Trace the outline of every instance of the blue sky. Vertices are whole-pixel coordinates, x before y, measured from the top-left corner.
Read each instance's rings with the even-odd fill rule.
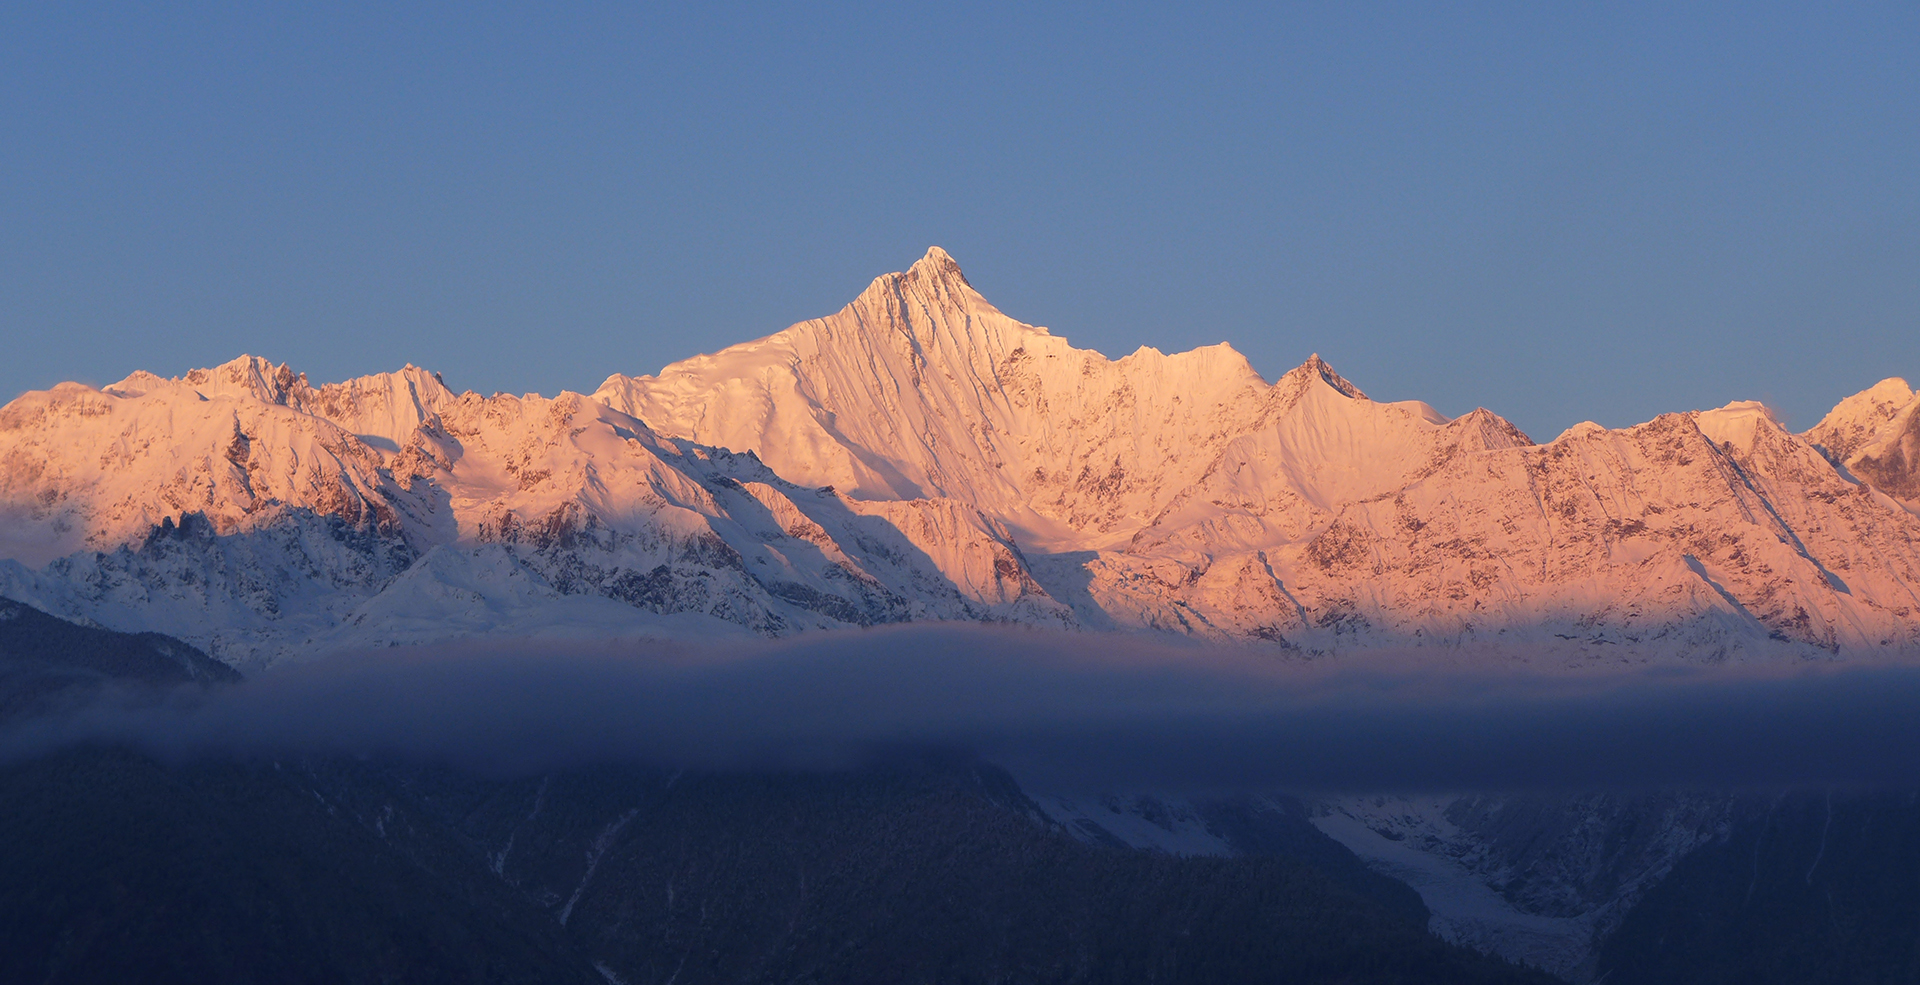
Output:
[[[250,351],[332,380],[419,362],[481,392],[590,389],[612,371],[638,373],[839,308],[874,277],[943,245],[1002,310],[1111,355],[1230,341],[1271,378],[1317,351],[1377,399],[1421,398],[1454,415],[1485,404],[1543,439],[1584,418],[1615,426],[1738,398],[1764,399],[1802,428],[1840,397],[1892,374],[1920,378],[1920,7],[1875,5],[764,5],[502,7],[240,3],[106,6],[12,4],[0,12],[0,396],[69,379],[104,384],[138,367],[174,374]]]

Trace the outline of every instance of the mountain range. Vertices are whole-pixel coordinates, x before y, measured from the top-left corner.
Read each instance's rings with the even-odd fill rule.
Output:
[[[1000,313],[938,247],[832,314],[644,376],[611,375],[593,394],[461,394],[421,367],[317,386],[292,368],[250,355],[171,379],[141,371],[102,389],[67,382],[0,407],[0,719],[49,713],[138,681],[219,686],[255,669],[340,651],[483,637],[729,641],[936,619],[1173,636],[1263,649],[1289,661],[1386,650],[1452,666],[1515,662],[1547,667],[1878,660],[1920,657],[1920,393],[1894,378],[1844,399],[1814,427],[1795,434],[1755,401],[1670,414],[1621,430],[1584,422],[1542,444],[1486,408],[1453,419],[1418,401],[1376,402],[1316,355],[1270,383],[1228,344],[1111,359]],[[1143,939],[1141,954],[1214,954],[1179,943],[1191,929],[1104,907],[1136,880],[1258,909],[1273,881],[1302,912],[1356,895],[1362,933],[1476,980],[1506,980],[1508,971],[1426,942],[1416,928],[1574,980],[1646,980],[1817,980],[1803,971],[1842,952],[1867,970],[1905,966],[1913,897],[1892,882],[1912,866],[1875,864],[1920,844],[1908,794],[1759,796],[1726,791],[1204,798],[1014,789],[991,768],[861,777],[549,776],[499,783],[369,763],[215,764],[168,772],[127,751],[81,750],[0,770],[30,808],[0,819],[58,850],[58,864],[15,885],[78,885],[53,907],[28,893],[0,900],[21,913],[93,913],[122,877],[89,861],[125,834],[122,805],[132,796],[168,824],[133,839],[125,871],[144,870],[209,816],[233,827],[309,832],[265,848],[207,838],[196,870],[251,873],[261,858],[301,857],[352,876],[321,895],[395,900],[434,919],[434,934],[352,958],[429,969],[473,935],[500,940],[501,979],[574,972],[673,980],[656,938],[769,948],[762,963],[688,974],[719,982],[907,959],[926,897],[899,889],[910,916],[854,954],[827,944],[874,921],[871,885],[825,896],[801,877],[793,897],[825,909],[795,924],[781,900],[748,890],[801,860],[880,855],[946,874],[951,843],[978,845],[960,868],[999,901],[1005,857],[1058,858],[1063,906],[1033,944],[993,937],[956,962],[991,979],[1008,967],[1052,968],[1086,940]],[[812,818],[849,839],[802,839],[706,889],[731,924],[673,895],[733,849],[682,837],[735,822],[741,803]],[[233,951],[257,968],[371,936],[351,919],[293,942]],[[297,911],[337,915],[366,909],[299,895],[298,881],[246,889]],[[23,930],[35,975],[70,959]],[[903,817],[942,835],[896,845]],[[612,859],[603,897],[583,893],[602,858]],[[616,916],[666,901],[639,931]],[[229,915],[234,941],[258,938],[250,917]],[[782,844],[774,828],[746,826],[745,843]],[[647,827],[685,796],[681,827]]]
[[[171,633],[243,668],[322,651],[490,634],[643,637],[765,636],[911,620],[972,620],[1167,633],[1266,646],[1302,655],[1412,646],[1439,658],[1543,660],[1553,662],[1822,660],[1920,651],[1920,396],[1896,378],[1846,398],[1809,431],[1790,433],[1758,402],[1666,415],[1627,429],[1581,424],[1542,444],[1485,408],[1451,420],[1420,401],[1376,402],[1316,356],[1269,384],[1227,343],[1170,355],[1146,347],[1115,361],[1003,314],[974,290],[952,258],[936,247],[905,271],[880,277],[840,312],[642,376],[611,375],[592,395],[455,394],[437,374],[415,367],[317,387],[292,369],[251,355],[172,379],[141,371],[100,390],[72,382],[19,396],[0,413],[0,593],[102,627]]]

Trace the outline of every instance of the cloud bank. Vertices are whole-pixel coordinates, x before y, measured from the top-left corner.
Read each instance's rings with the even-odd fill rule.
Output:
[[[1255,651],[1161,644],[1145,639],[952,625],[903,627],[724,647],[536,642],[449,645],[348,654],[267,673],[241,685],[142,703],[104,702],[63,717],[15,724],[0,734],[0,758],[17,759],[75,743],[127,743],[162,757],[324,755],[394,757],[507,776],[615,762],[693,769],[841,768],[889,756],[929,751],[971,754],[1006,766],[1031,785],[1087,789],[1386,791],[1636,788],[1672,786],[1920,785],[1920,667],[1882,666],[1543,672],[1436,664],[1431,652],[1289,663]]]

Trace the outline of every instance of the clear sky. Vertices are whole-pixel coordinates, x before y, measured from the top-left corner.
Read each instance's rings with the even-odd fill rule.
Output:
[[[159,5],[4,4],[0,26],[0,399],[69,378],[103,385],[138,367],[171,375],[248,352],[291,363],[320,382],[419,363],[480,392],[590,390],[611,372],[639,373],[837,309],[877,276],[943,245],[1002,310],[1111,355],[1230,341],[1271,379],[1316,351],[1377,399],[1424,399],[1451,415],[1485,404],[1543,439],[1584,418],[1615,426],[1744,397],[1767,400],[1795,427],[1809,426],[1837,399],[1892,374],[1920,383],[1920,4],[1545,4],[1481,5],[599,4],[542,8],[250,3]]]

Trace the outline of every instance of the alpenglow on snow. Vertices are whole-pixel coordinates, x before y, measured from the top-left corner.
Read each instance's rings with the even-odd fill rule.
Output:
[[[1809,432],[1789,433],[1758,403],[1667,415],[1628,429],[1582,424],[1541,445],[1487,409],[1450,420],[1419,401],[1375,402],[1316,356],[1269,384],[1227,343],[1169,355],[1146,347],[1116,361],[1004,315],[974,290],[951,257],[936,247],[906,271],[880,277],[840,312],[642,376],[611,375],[592,396],[455,395],[436,374],[414,367],[317,388],[290,368],[251,356],[168,380],[143,371],[100,390],[73,383],[20,396],[0,412],[0,594],[109,627],[166,631],[243,667],[324,650],[485,634],[690,637],[766,635],[934,618],[1173,633],[1312,654],[1385,647],[1568,661],[1814,659],[1920,651],[1920,395],[1893,379],[1846,399]]]

